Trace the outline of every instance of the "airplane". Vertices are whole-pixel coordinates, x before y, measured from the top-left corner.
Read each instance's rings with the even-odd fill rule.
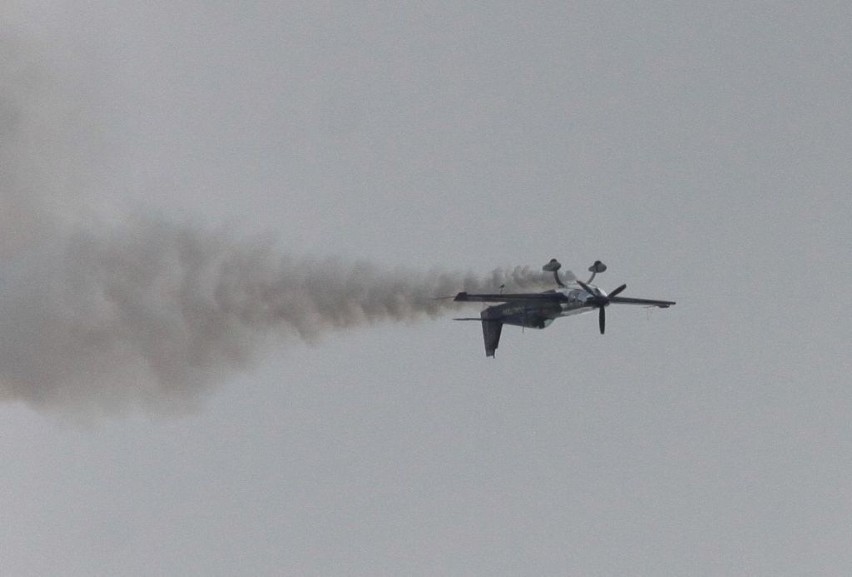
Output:
[[[481,321],[486,355],[494,358],[504,324],[529,328],[544,329],[557,318],[589,312],[598,309],[600,334],[605,333],[605,308],[611,304],[643,305],[649,307],[667,308],[677,303],[671,301],[618,297],[626,288],[626,284],[621,285],[608,294],[591,284],[597,274],[604,272],[607,268],[605,264],[598,260],[587,269],[593,274],[586,282],[580,281],[568,270],[564,275],[568,285],[559,276],[560,263],[554,258],[542,267],[545,272],[553,272],[555,281],[559,288],[537,293],[501,294],[471,294],[461,291],[452,300],[459,302],[503,303],[484,308],[479,318],[458,318],[453,320],[466,321]]]

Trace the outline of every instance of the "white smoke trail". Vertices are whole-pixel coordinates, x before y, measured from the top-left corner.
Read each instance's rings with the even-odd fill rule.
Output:
[[[83,193],[87,163],[84,150],[96,137],[87,133],[83,98],[75,97],[73,88],[50,77],[51,67],[43,55],[7,33],[0,37],[0,401],[20,401],[35,407],[74,408],[89,411],[143,406],[154,410],[196,403],[206,391],[252,361],[262,346],[276,336],[315,342],[328,331],[386,321],[409,322],[439,315],[455,305],[449,300],[433,300],[462,290],[535,289],[553,284],[539,271],[517,268],[484,276],[434,271],[428,274],[384,269],[369,264],[300,258],[278,254],[271,243],[241,242],[226,233],[202,230],[156,218],[135,218],[109,226],[79,224],[92,221]]]
[[[409,322],[439,315],[457,306],[451,299],[438,300],[434,297],[462,291],[495,291],[502,283],[513,289],[538,289],[552,284],[542,272],[523,267],[496,271],[484,276],[434,271],[425,274],[402,270],[385,270],[364,262],[349,264],[333,260],[303,259],[278,255],[270,243],[240,242],[225,233],[206,232],[149,217],[103,231],[82,231],[51,247],[31,253],[8,266],[0,290],[0,400],[20,400],[36,406],[123,406],[137,404],[153,407],[175,402],[190,402],[213,384],[252,360],[258,347],[273,334],[315,342],[328,331],[386,321]]]

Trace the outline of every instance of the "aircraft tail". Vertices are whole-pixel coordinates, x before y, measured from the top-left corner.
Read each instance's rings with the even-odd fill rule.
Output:
[[[502,330],[503,323],[498,314],[493,318],[488,318],[492,316],[491,308],[481,311],[481,318],[458,318],[452,319],[458,321],[481,321],[486,355],[488,357],[494,357],[498,346]]]
[[[503,325],[502,320],[486,318],[489,310],[487,309],[482,311],[481,318],[486,357],[494,357],[501,335]]]

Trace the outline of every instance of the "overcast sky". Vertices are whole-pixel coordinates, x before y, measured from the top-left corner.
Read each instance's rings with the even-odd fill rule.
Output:
[[[0,574],[13,576],[284,575],[842,575],[852,573],[852,326],[844,292],[852,282],[852,9],[847,2],[415,2],[12,1],[0,8],[0,446]],[[554,256],[581,277],[596,258],[610,266],[597,280],[605,291],[627,282],[626,296],[677,300],[670,310],[611,307],[604,337],[593,314],[560,320],[543,332],[506,327],[495,360],[485,358],[480,327],[422,307],[389,312],[363,304],[362,282],[455,292],[454,274],[485,278],[497,267],[540,266]],[[328,316],[298,315],[306,300],[268,295],[293,283],[320,295]],[[229,313],[207,305],[224,294],[235,298]]]

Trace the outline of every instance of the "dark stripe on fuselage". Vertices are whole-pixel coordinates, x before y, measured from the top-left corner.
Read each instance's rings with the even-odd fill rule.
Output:
[[[489,307],[482,312],[482,319],[497,320],[505,324],[531,328],[544,328],[551,321],[561,315],[562,309],[557,303],[523,303],[513,302]]]

